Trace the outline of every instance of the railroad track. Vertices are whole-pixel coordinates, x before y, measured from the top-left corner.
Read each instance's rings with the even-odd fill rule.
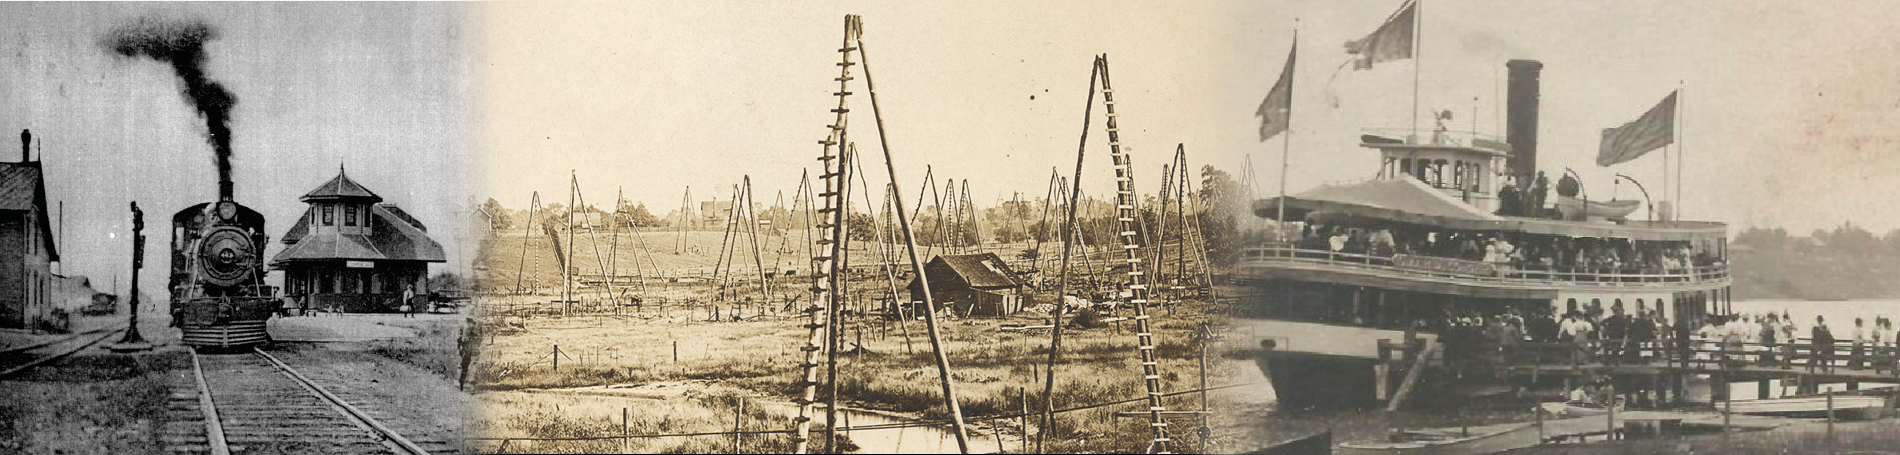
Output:
[[[174,389],[195,391],[172,394],[169,417],[161,438],[168,453],[206,453],[214,455],[259,453],[332,454],[358,454],[377,453],[411,455],[455,451],[444,441],[427,441],[421,446],[378,420],[374,416],[313,381],[269,353],[256,348],[242,353],[210,354],[192,353],[193,367],[189,379],[196,387]]]
[[[0,378],[9,377],[54,360],[67,356],[95,345],[124,331],[127,326],[120,324],[112,326],[75,333],[62,338],[25,346],[7,348],[0,351]]]

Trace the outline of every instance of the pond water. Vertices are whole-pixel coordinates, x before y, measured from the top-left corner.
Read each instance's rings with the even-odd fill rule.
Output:
[[[938,426],[848,430],[843,426],[857,427],[899,425],[909,421],[880,414],[840,408],[838,413],[841,425],[840,434],[849,436],[850,441],[859,446],[857,453],[923,454],[958,453],[958,446],[954,435],[945,427]],[[999,444],[994,435],[986,434],[982,436],[970,434],[970,453],[998,453]],[[822,405],[814,408],[816,415],[812,423],[813,444],[822,446],[825,414]],[[782,415],[788,420],[797,414],[798,409],[793,403],[765,403],[767,408]],[[1018,448],[1019,439],[1005,435],[1003,445],[1012,450]]]

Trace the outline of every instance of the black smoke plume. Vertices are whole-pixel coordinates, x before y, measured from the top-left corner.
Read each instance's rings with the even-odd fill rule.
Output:
[[[229,199],[232,167],[231,131],[229,127],[229,114],[237,102],[236,97],[222,85],[206,76],[204,45],[219,36],[217,29],[199,20],[144,17],[111,29],[101,44],[121,56],[131,58],[146,57],[170,65],[184,86],[183,94],[205,120],[208,128],[208,139],[214,150],[220,179],[220,196]]]

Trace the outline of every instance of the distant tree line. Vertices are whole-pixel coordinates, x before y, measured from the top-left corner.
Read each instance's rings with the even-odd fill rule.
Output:
[[[1831,229],[1816,229],[1806,236],[1791,235],[1785,228],[1752,227],[1739,232],[1731,242],[1736,245],[1743,245],[1756,250],[1804,254],[1865,256],[1869,255],[1900,256],[1900,229],[1889,230],[1885,235],[1878,235],[1849,221]]]
[[[1029,241],[1060,242],[1058,232],[1067,214],[1043,197],[1009,201],[988,208],[966,209],[960,216],[948,200],[939,208],[935,200],[910,204],[912,228],[919,246],[975,245],[983,241],[1017,243]],[[1241,240],[1238,217],[1243,215],[1245,204],[1242,187],[1229,173],[1204,165],[1193,192],[1187,196],[1191,218],[1213,261],[1221,264],[1232,259]],[[1077,204],[1079,240],[1092,247],[1119,245],[1119,231],[1112,195],[1090,195]],[[854,200],[846,220],[850,239],[870,242],[880,238],[902,242],[894,218],[887,217],[882,196],[873,201]],[[560,203],[545,203],[536,215],[526,208],[509,209],[490,197],[483,205],[496,230],[523,229],[530,217],[564,224],[568,208]],[[802,200],[790,200],[790,206],[754,207],[753,211],[773,234],[805,229],[817,219]],[[673,227],[683,223],[693,226],[710,214],[693,212],[696,219],[686,221],[678,209],[662,217],[652,214],[643,203],[618,202],[626,216],[618,218],[624,227]],[[1159,182],[1150,182],[1139,207],[1150,231],[1159,229],[1161,202],[1157,196]],[[1180,220],[1173,214],[1179,201],[1169,201],[1168,233],[1159,241],[1170,245],[1180,241]],[[575,210],[576,214],[609,212],[589,204]],[[726,218],[728,213],[717,213],[718,218]]]

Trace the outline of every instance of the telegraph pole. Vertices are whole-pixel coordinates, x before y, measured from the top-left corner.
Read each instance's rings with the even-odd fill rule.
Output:
[[[135,201],[130,204],[133,220],[133,242],[132,267],[129,310],[129,321],[125,336],[120,341],[108,347],[113,351],[123,353],[152,350],[152,344],[144,340],[138,331],[139,311],[139,298],[138,285],[139,271],[142,267],[145,238],[142,232],[144,226],[142,213]]]

